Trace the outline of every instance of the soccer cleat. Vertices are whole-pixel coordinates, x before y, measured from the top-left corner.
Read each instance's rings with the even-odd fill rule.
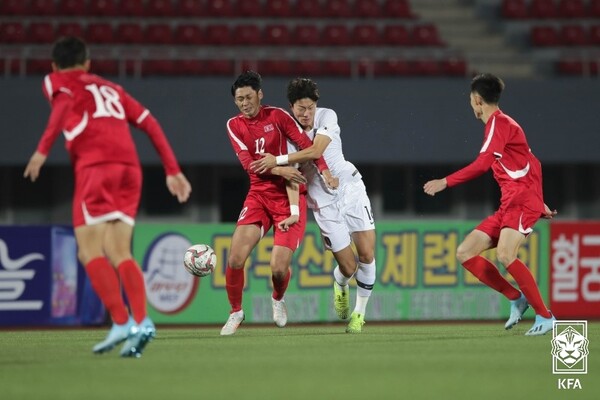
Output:
[[[350,320],[347,327],[346,328],[345,332],[348,333],[361,333],[362,331],[362,327],[365,323],[364,319],[364,315],[356,312],[353,312],[351,315]]]
[[[236,331],[239,326],[244,320],[245,318],[243,310],[241,310],[236,312],[230,313],[229,317],[226,323],[221,330],[220,335],[224,336],[233,335]]]
[[[537,314],[535,320],[533,327],[524,335],[531,336],[544,335],[553,329],[553,322],[557,320],[552,314],[550,318],[545,318]]]
[[[520,321],[522,317],[525,312],[529,307],[529,305],[524,295],[522,293],[519,298],[515,300],[511,300],[511,305],[510,314],[509,318],[505,324],[505,329],[508,330],[510,329]]]
[[[99,354],[107,352],[113,349],[115,346],[128,339],[132,327],[135,327],[135,324],[132,318],[130,318],[126,323],[121,325],[113,323],[112,327],[107,336],[105,340],[97,344],[93,348],[93,353]]]
[[[287,323],[287,308],[285,302],[283,298],[279,301],[271,298],[272,301],[273,319],[277,326],[283,328]]]
[[[349,285],[341,286],[334,281],[334,307],[337,314],[340,319],[347,319],[349,312],[350,308],[349,295]]]
[[[155,338],[156,334],[156,329],[154,324],[148,316],[141,323],[132,327],[130,336],[121,348],[120,355],[123,357],[132,357],[139,358],[147,344]]]

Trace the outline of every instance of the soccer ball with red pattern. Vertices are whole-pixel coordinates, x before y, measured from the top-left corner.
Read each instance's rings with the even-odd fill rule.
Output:
[[[211,274],[215,268],[217,260],[215,252],[209,245],[203,244],[196,244],[187,249],[185,253],[183,263],[187,271],[191,274],[200,277],[204,277]]]

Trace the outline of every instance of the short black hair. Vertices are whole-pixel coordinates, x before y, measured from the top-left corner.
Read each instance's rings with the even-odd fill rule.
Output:
[[[239,88],[250,86],[254,91],[258,92],[262,87],[262,77],[256,71],[248,70],[238,76],[234,83],[232,85],[231,89],[231,93],[235,98],[235,91]]]
[[[486,103],[491,104],[498,104],[503,90],[505,86],[504,82],[498,77],[492,74],[484,73],[476,76],[472,79],[471,86],[471,93],[476,93],[481,96]]]
[[[73,67],[79,65],[83,65],[89,58],[89,51],[85,42],[80,38],[72,36],[66,36],[58,39],[54,44],[52,54],[53,61],[59,69],[64,69]]]
[[[290,81],[287,88],[287,97],[290,104],[293,105],[297,101],[301,99],[308,98],[316,102],[318,101],[320,97],[318,88],[317,83],[312,80],[308,78],[302,78],[298,77]]]

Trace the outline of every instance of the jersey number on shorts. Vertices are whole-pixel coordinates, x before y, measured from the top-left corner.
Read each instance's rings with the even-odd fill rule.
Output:
[[[104,85],[99,86],[95,84],[91,84],[84,87],[91,92],[94,98],[96,109],[92,117],[94,118],[113,117],[121,120],[125,118],[125,113],[124,108],[120,101],[119,94],[114,88]]]
[[[238,221],[243,219],[244,217],[245,219],[245,216],[248,210],[248,207],[244,207],[241,211],[238,218]]]

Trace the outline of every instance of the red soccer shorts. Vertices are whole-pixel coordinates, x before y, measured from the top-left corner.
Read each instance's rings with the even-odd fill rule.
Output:
[[[487,234],[492,240],[495,246],[498,242],[501,229],[507,227],[518,231],[527,236],[531,233],[535,224],[541,216],[540,211],[533,211],[521,205],[514,205],[505,210],[501,208],[492,215],[483,220],[475,229],[479,230]]]
[[[142,177],[140,166],[123,164],[103,164],[82,168],[75,172],[75,186],[73,202],[73,226],[92,225],[114,220],[121,220],[129,224],[134,225],[141,195]]]
[[[297,249],[302,241],[305,231],[307,217],[306,212],[306,202],[305,195],[301,193],[299,205],[300,212],[299,221],[289,227],[289,230],[284,232],[277,228],[278,223],[290,216],[290,210],[289,201],[286,193],[275,196],[271,194],[260,193],[252,191],[248,193],[236,225],[244,225],[257,224],[261,229],[261,233],[263,237],[274,225],[274,245],[287,247],[294,251]]]

